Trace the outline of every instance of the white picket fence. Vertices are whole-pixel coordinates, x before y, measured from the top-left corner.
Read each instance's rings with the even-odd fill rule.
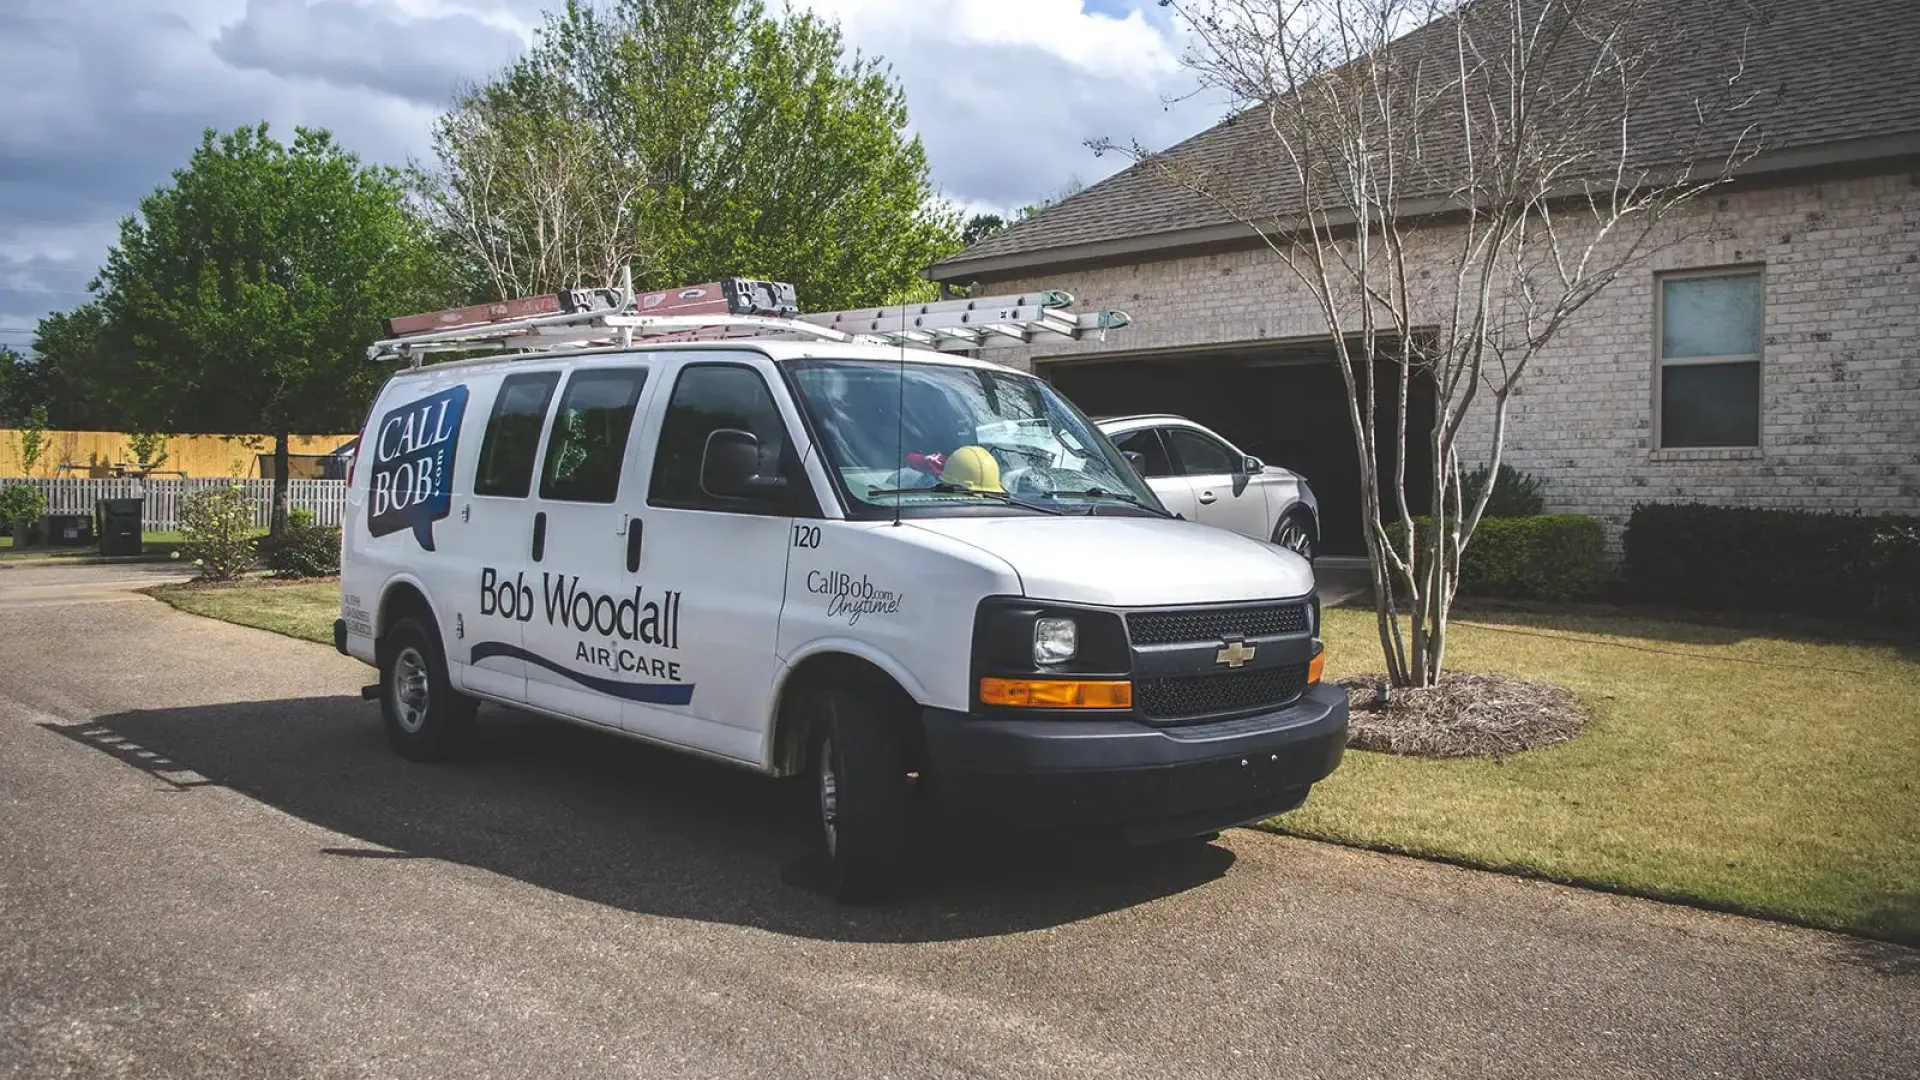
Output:
[[[186,495],[197,489],[239,483],[253,504],[256,527],[266,528],[272,512],[273,481],[264,479],[174,478],[125,479],[58,478],[25,480],[47,494],[48,514],[92,514],[97,499],[143,497],[143,528],[152,531],[176,530],[179,510]],[[346,505],[346,481],[297,479],[289,481],[291,507],[313,510],[320,525],[339,525],[344,516]],[[0,480],[0,484],[22,482],[18,480]]]

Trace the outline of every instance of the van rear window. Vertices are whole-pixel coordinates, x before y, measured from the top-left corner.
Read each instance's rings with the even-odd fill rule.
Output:
[[[483,442],[473,488],[475,495],[522,498],[528,495],[543,422],[559,376],[557,372],[512,374],[504,380],[493,407]]]

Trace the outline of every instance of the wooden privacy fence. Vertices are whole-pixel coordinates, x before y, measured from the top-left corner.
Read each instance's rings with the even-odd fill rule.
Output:
[[[186,494],[199,489],[239,484],[252,504],[256,527],[265,528],[270,523],[274,482],[260,479],[122,478],[98,479],[67,478],[0,480],[0,484],[31,483],[47,495],[49,514],[92,513],[97,499],[144,497],[143,524],[147,530],[168,531],[177,529],[179,512]],[[289,481],[290,506],[313,511],[319,524],[340,525],[346,509],[346,482],[338,480],[295,480]]]
[[[271,474],[261,472],[263,458],[271,462],[273,444],[270,435],[225,436],[197,434],[168,434],[160,448],[167,456],[154,472],[198,478],[225,478],[231,476],[270,478]],[[132,470],[136,462],[128,434],[118,432],[47,430],[41,436],[42,453],[32,475],[80,478],[119,477]],[[326,475],[297,471],[303,467],[314,468],[321,459],[355,438],[352,433],[332,435],[291,436],[289,448],[293,477]],[[0,427],[0,479],[27,475],[20,454],[23,432]]]

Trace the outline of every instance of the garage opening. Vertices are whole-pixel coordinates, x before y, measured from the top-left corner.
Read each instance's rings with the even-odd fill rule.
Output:
[[[1322,533],[1317,551],[1330,556],[1365,556],[1359,463],[1347,411],[1346,392],[1332,348],[1324,344],[1193,351],[1046,364],[1038,370],[1082,410],[1095,417],[1165,412],[1187,417],[1218,432],[1247,453],[1306,477],[1320,503]],[[1434,391],[1429,373],[1418,373],[1410,386],[1407,497],[1421,507],[1430,497],[1431,450],[1426,434],[1434,423]],[[1379,473],[1385,498],[1394,473],[1395,364],[1376,364],[1376,419],[1381,435]]]

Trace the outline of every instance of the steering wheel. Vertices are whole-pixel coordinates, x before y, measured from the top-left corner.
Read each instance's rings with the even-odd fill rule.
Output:
[[[1003,485],[1009,493],[1027,495],[1049,495],[1058,490],[1050,468],[1035,465],[1012,470],[1003,476]]]

